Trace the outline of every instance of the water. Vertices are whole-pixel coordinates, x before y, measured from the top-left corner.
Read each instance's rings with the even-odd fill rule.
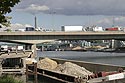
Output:
[[[43,51],[44,52],[38,51],[38,57],[44,57],[57,58],[68,59],[75,60],[86,61],[100,63],[110,64],[117,65],[125,66],[125,61],[124,63],[125,59],[125,53],[116,53],[102,52],[82,52],[68,51],[47,51],[49,52]]]
[[[86,61],[100,63],[110,64],[117,65],[125,66],[125,61],[124,63],[125,59],[125,53],[112,53],[104,52],[106,53],[102,52],[82,52],[68,51],[42,51],[44,52],[38,51],[37,53],[38,57],[42,57],[57,58],[68,59],[73,60]],[[39,78],[42,80],[38,80],[38,83],[60,83],[60,82],[52,80],[48,78],[42,77]]]

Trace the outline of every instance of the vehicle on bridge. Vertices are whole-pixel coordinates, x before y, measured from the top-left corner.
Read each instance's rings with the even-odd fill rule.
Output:
[[[30,27],[26,27],[25,31],[41,31],[41,29],[39,28]]]
[[[89,31],[104,31],[102,27],[99,27],[94,25],[92,26],[86,26],[88,27],[80,26],[63,26],[61,27],[61,31],[66,31],[64,32],[73,31],[86,31],[84,32]]]
[[[105,31],[121,31],[123,30],[119,27],[112,27],[108,28],[105,28]]]
[[[33,27],[26,27],[25,31],[35,31],[35,28]]]
[[[98,31],[96,32],[100,31],[104,31],[103,28],[95,25],[91,26],[88,26],[83,28],[83,31],[96,31],[94,32]]]
[[[65,32],[70,31],[83,31],[83,26],[62,26],[61,29],[61,31],[67,31]]]

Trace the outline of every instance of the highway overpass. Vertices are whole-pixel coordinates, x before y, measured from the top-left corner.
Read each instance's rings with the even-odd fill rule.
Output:
[[[26,43],[26,40],[28,44],[28,42],[31,43],[30,41],[35,41],[33,42],[44,40],[102,40],[102,39],[106,40],[110,39],[119,40],[123,40],[124,42],[125,38],[125,32],[121,31],[112,31],[96,32],[45,32],[35,31],[32,31],[28,32],[0,32],[0,41],[12,41],[21,42],[25,40]]]
[[[4,42],[8,42],[21,43],[25,44],[27,49],[29,49],[29,48],[33,50],[34,50],[32,57],[36,57],[37,55],[36,48],[36,44],[38,43],[47,42],[47,40],[103,40],[101,39],[106,40],[112,39],[117,40],[123,40],[124,42],[125,38],[125,32],[121,31],[117,31],[107,32],[109,31],[105,32],[107,31],[103,32],[45,32],[33,31],[31,32],[0,32],[0,41]],[[29,44],[31,45],[28,45]]]

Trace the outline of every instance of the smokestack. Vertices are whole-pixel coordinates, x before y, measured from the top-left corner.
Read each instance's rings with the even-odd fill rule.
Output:
[[[35,29],[37,29],[37,20],[36,15],[34,19],[35,19]]]

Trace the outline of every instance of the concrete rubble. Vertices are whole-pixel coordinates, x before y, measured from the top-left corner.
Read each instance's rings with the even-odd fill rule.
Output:
[[[62,64],[57,64],[57,62],[48,58],[43,58],[45,59],[40,60],[37,65],[38,65],[38,68],[47,69],[52,70],[57,72],[62,73],[69,75],[76,76],[74,77],[79,77],[87,79],[88,74],[89,75],[90,75],[94,74],[83,67],[80,66],[76,64],[70,62],[66,62]]]
[[[56,68],[57,66],[57,62],[48,58],[45,58],[43,59],[39,61],[38,60],[37,66],[38,68],[47,69],[51,70]]]
[[[73,63],[69,62],[65,62],[64,64],[57,65],[59,66],[55,68],[55,71],[63,73],[74,76],[78,76],[84,78],[86,78],[86,76],[90,75],[94,74],[93,73],[85,69],[85,68]]]

